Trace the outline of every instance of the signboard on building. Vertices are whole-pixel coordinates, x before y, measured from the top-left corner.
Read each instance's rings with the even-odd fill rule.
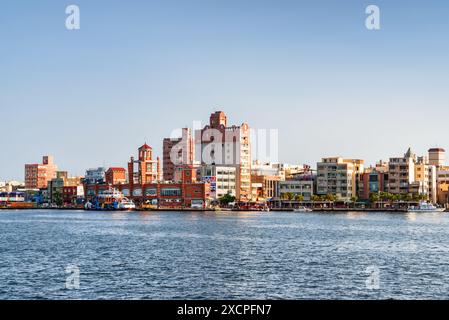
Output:
[[[206,183],[209,183],[210,187],[210,196],[211,198],[215,198],[216,196],[216,176],[203,176],[200,180]]]

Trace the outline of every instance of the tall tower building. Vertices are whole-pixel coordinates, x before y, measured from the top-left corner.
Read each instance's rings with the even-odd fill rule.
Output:
[[[138,150],[138,158],[136,161],[134,157],[131,157],[130,162],[128,162],[128,177],[130,186],[136,184],[143,185],[141,184],[153,183],[158,181],[160,177],[160,162],[159,157],[154,160],[153,157],[153,152],[152,148],[145,143]]]
[[[211,114],[210,119],[210,123],[202,129],[195,132],[195,144],[197,149],[200,153],[196,153],[196,160],[198,160],[204,165],[232,166],[236,168],[237,175],[236,196],[237,200],[242,201],[250,201],[252,193],[251,190],[251,154],[250,131],[248,124],[244,123],[239,126],[233,125],[229,127],[226,116],[223,111],[218,111]]]

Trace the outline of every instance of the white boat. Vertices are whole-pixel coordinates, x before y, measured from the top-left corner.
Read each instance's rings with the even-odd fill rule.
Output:
[[[297,208],[293,208],[295,209],[292,211],[297,212],[312,212],[313,210],[309,208],[303,207],[305,206],[301,206]]]
[[[136,208],[136,207],[132,200],[130,200],[126,198],[122,198],[119,202],[118,205],[118,209],[125,210],[132,210]]]
[[[104,190],[99,193],[95,198],[90,201],[86,203],[85,208],[87,210],[134,210],[136,207],[132,200],[128,199],[129,198],[124,197],[123,193],[118,190],[114,188],[109,188],[108,190]]]
[[[409,207],[408,211],[411,212],[444,212],[445,210],[445,208],[438,207],[430,203],[425,202],[421,202],[418,206],[413,206]]]

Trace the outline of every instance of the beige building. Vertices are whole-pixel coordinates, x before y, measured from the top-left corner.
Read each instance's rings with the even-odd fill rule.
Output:
[[[417,159],[415,154],[409,148],[403,157],[390,158],[388,169],[389,167],[388,176],[389,174],[388,192],[395,194],[408,194],[410,186],[415,180],[415,164]]]
[[[428,150],[429,158],[429,164],[436,166],[437,168],[445,165],[445,150],[441,148],[432,148]]]
[[[418,194],[427,196],[427,200],[431,201],[433,203],[437,203],[437,171],[436,166],[430,164],[427,157],[419,157],[415,165],[415,172],[414,181],[410,187],[410,193],[414,194]]]
[[[267,175],[262,175],[252,174],[251,179],[252,183],[258,184],[252,189],[257,189],[260,185],[262,189],[258,193],[258,200],[266,199],[265,200],[279,197],[279,184],[283,179],[279,176],[275,175],[271,176]]]
[[[390,158],[388,175],[389,174],[388,192],[395,194],[417,194],[426,196],[429,201],[436,203],[437,199],[437,167],[431,164],[428,157],[418,157],[409,148],[402,158]],[[438,157],[433,157],[433,163],[440,161]]]
[[[317,164],[317,195],[324,195],[331,194],[335,196],[340,200],[348,201],[353,197],[357,197],[357,186],[358,176],[364,172],[364,160],[356,159],[344,159],[340,157],[334,157],[332,158],[323,158],[322,161]]]

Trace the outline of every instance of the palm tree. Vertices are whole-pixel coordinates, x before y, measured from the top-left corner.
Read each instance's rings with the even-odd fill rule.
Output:
[[[290,201],[293,200],[294,196],[291,192],[288,192],[284,194],[285,199]]]
[[[294,198],[296,202],[297,201],[300,202],[304,201],[304,196],[300,194],[296,194]]]

